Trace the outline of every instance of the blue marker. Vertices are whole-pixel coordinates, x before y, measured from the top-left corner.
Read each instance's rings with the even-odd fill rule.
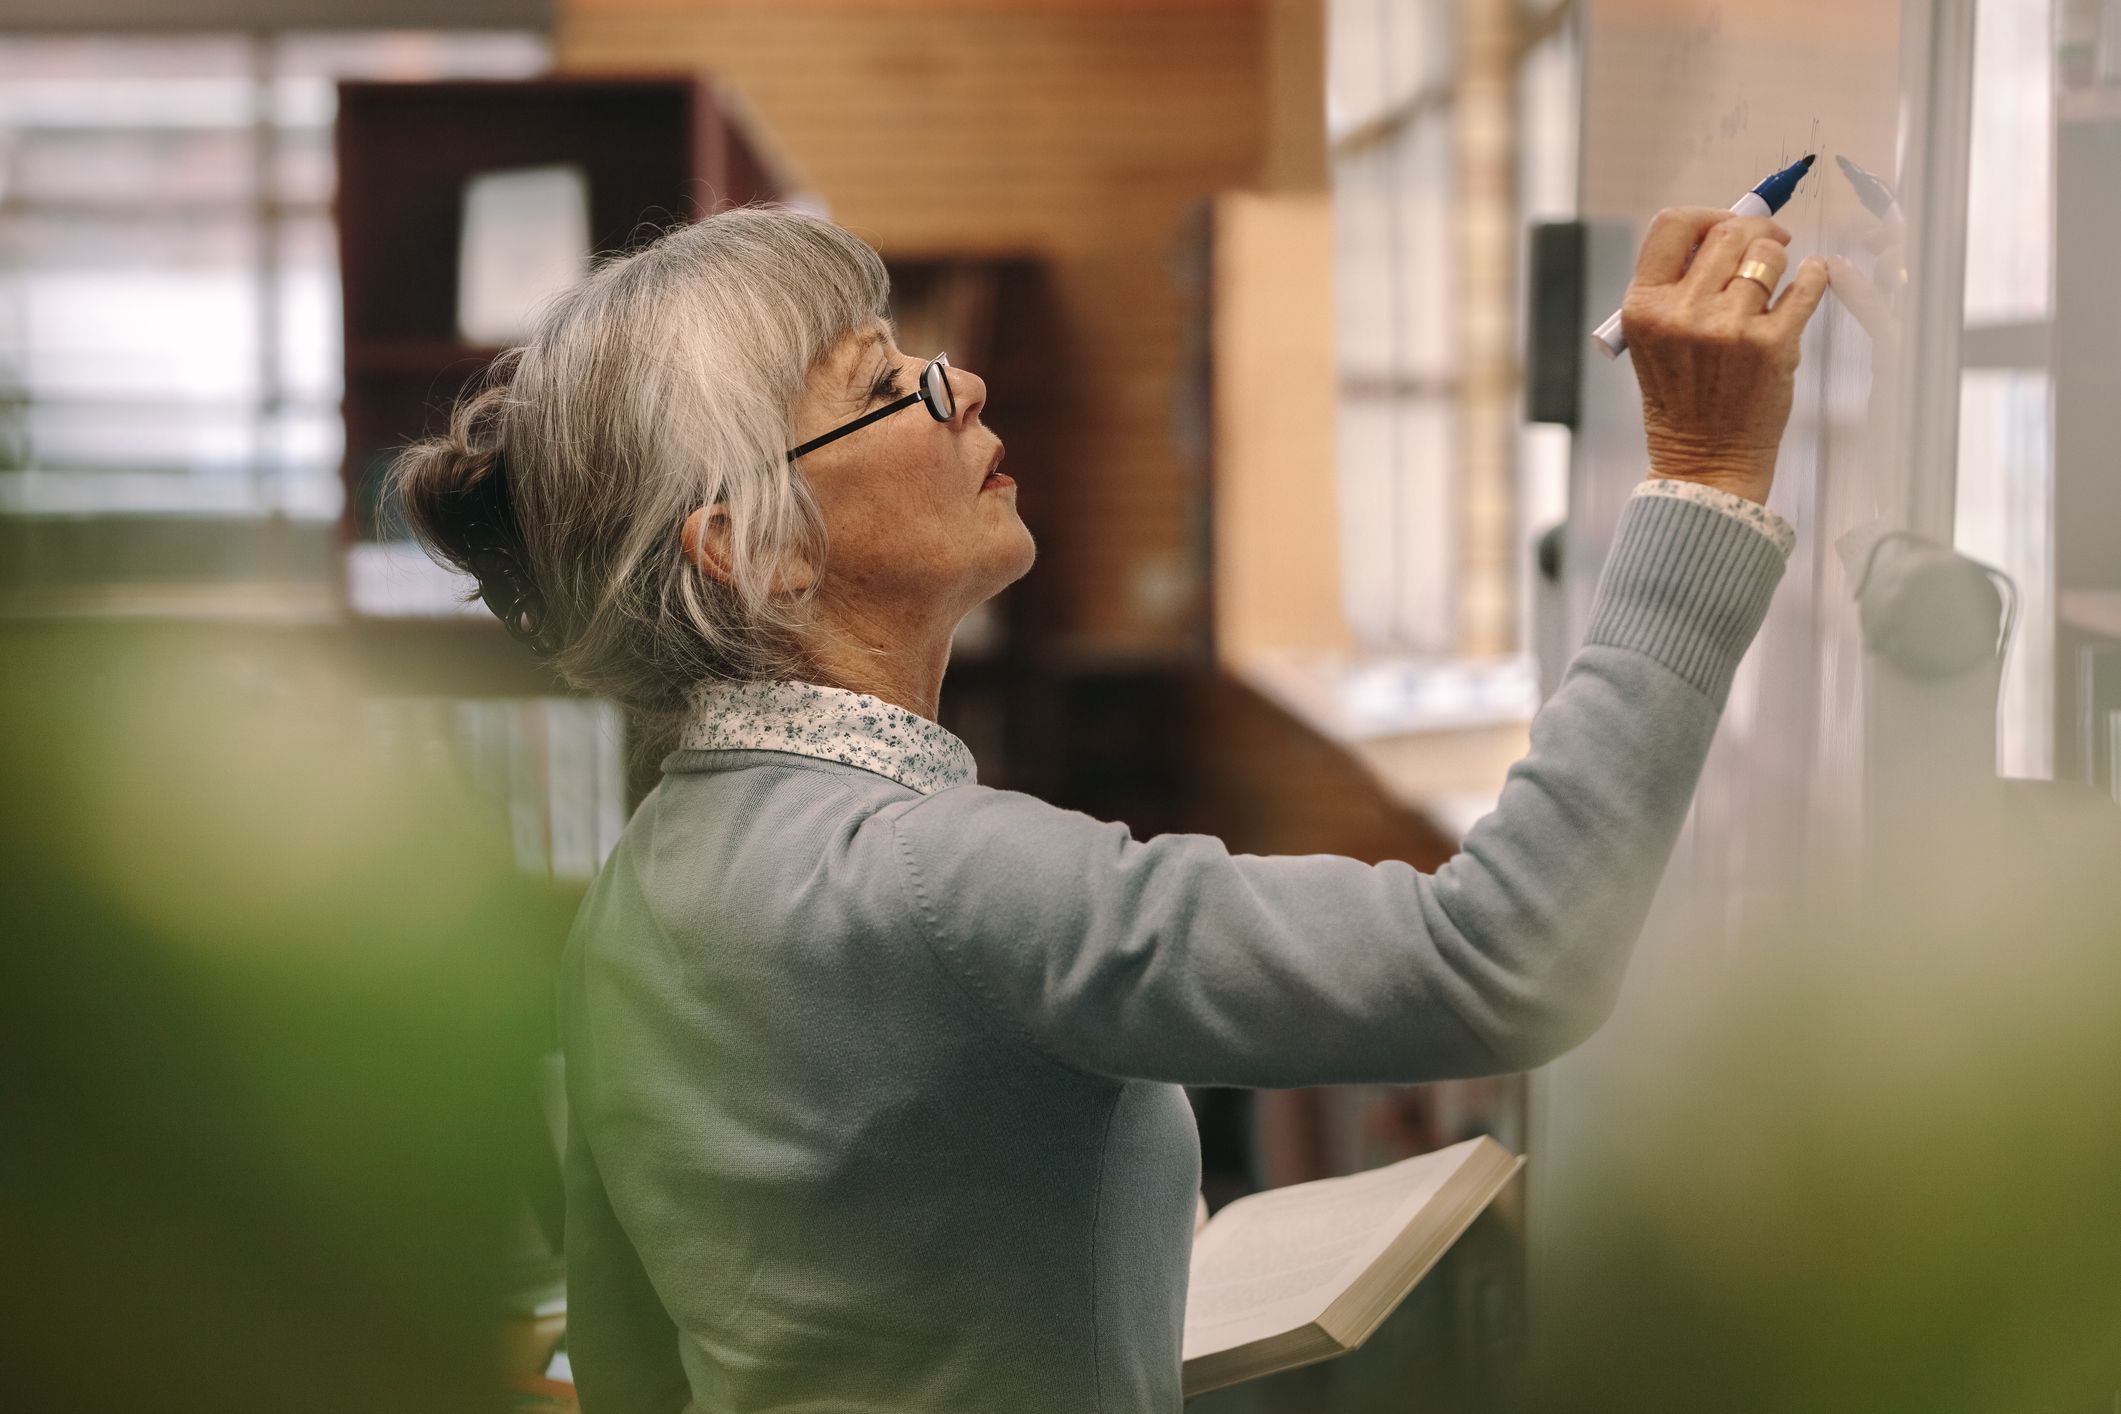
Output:
[[[1768,177],[1730,207],[1732,213],[1742,216],[1763,216],[1775,214],[1785,205],[1815,160],[1815,155],[1806,155],[1796,163]],[[1595,330],[1593,338],[1610,357],[1617,358],[1627,347],[1621,327],[1621,312],[1617,311]]]

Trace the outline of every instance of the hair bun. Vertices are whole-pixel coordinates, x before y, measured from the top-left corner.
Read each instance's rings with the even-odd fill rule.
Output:
[[[546,597],[532,575],[510,490],[508,468],[498,437],[498,420],[511,392],[507,384],[493,384],[457,405],[446,433],[408,445],[395,459],[386,482],[386,499],[418,542],[435,558],[476,578],[480,598],[516,640],[542,657],[550,657],[562,647]]]

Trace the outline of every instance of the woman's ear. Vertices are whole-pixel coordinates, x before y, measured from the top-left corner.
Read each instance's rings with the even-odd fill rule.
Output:
[[[717,503],[694,510],[683,523],[681,537],[685,554],[702,573],[726,585],[733,581],[729,551],[730,524],[724,504]]]
[[[686,555],[702,573],[726,585],[733,585],[730,521],[724,503],[715,503],[695,510],[686,519],[681,530],[682,544]],[[794,593],[809,589],[815,580],[814,570],[805,559],[799,557],[777,570],[768,591],[777,594]]]

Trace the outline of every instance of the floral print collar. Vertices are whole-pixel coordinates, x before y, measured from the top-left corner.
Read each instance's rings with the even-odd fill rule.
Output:
[[[1664,478],[1650,478],[1637,486],[1635,495],[1664,496],[1690,501],[1741,520],[1769,539],[1786,560],[1793,553],[1796,539],[1795,530],[1784,518],[1763,506],[1731,493],[1697,483]]]
[[[698,691],[678,745],[689,750],[756,750],[782,752],[853,766],[880,774],[924,795],[976,780],[975,759],[962,741],[936,723],[870,695],[794,681],[711,683]]]

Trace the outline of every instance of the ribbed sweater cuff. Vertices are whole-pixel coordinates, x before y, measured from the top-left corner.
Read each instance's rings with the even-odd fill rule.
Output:
[[[1693,685],[1721,709],[1740,660],[1761,625],[1786,561],[1773,542],[1749,523],[1695,502],[1664,496],[1636,496],[1628,501],[1601,579],[1584,643],[1629,649],[1650,657]]]

